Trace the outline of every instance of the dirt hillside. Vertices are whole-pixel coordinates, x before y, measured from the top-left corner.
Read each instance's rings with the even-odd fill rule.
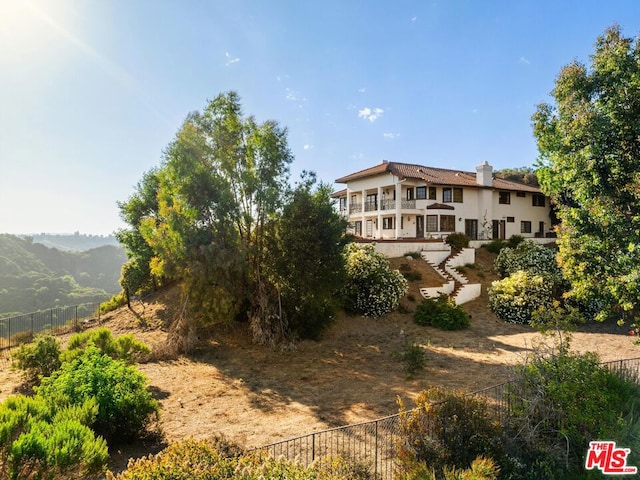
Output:
[[[217,328],[196,354],[167,361],[155,361],[139,365],[162,408],[162,429],[168,442],[190,437],[209,438],[221,434],[248,447],[259,446],[325,428],[373,419],[397,412],[397,397],[409,399],[429,385],[441,385],[473,391],[507,380],[510,365],[523,360],[532,346],[542,338],[529,327],[507,324],[497,319],[487,308],[486,286],[497,277],[492,267],[494,256],[478,248],[475,266],[465,268],[470,281],[483,283],[483,297],[463,306],[472,318],[471,328],[457,332],[445,332],[415,325],[411,314],[420,300],[419,287],[438,285],[439,279],[423,260],[392,259],[393,265],[399,268],[401,263],[410,263],[409,269],[422,273],[422,280],[411,282],[409,295],[403,301],[399,311],[379,319],[339,315],[320,342],[302,341],[290,349],[270,349],[252,344],[245,325]],[[176,315],[179,304],[179,294],[174,287],[142,305],[135,304],[135,314],[125,308],[104,316],[101,323],[118,334],[131,333],[153,346],[162,346],[167,334],[167,326]],[[575,350],[598,352],[603,360],[639,357],[640,352],[625,328],[609,325],[598,325],[573,334],[572,346]],[[399,356],[407,342],[416,342],[425,349],[427,361],[426,369],[410,378],[405,375]],[[18,374],[10,370],[5,362],[0,364],[0,400],[12,394],[20,381]],[[122,466],[127,456],[145,454],[153,447],[138,445],[114,455],[114,467]]]

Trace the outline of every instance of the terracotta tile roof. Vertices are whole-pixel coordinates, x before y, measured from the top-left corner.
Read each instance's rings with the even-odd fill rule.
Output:
[[[476,173],[417,165],[394,162],[384,162],[380,164],[348,175],[335,180],[336,183],[347,183],[354,180],[373,176],[383,174],[387,172],[396,176],[401,179],[416,179],[424,181],[428,184],[448,186],[463,186],[481,188],[476,182]],[[502,190],[532,192],[533,193],[539,193],[542,191],[537,187],[522,184],[504,179],[493,178],[493,188]]]
[[[455,210],[455,207],[450,205],[440,203],[436,203],[430,205],[425,208],[428,210],[438,210],[436,209],[445,210]]]

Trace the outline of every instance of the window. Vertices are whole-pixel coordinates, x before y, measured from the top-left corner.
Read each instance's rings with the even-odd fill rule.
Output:
[[[455,230],[455,216],[453,215],[441,215],[440,218],[440,231],[447,232],[454,232]]]
[[[532,197],[532,206],[546,207],[545,206],[545,196],[541,194],[533,194]]]
[[[426,186],[419,186],[421,187],[416,187],[416,198],[417,200],[426,199]]]
[[[499,204],[510,204],[510,192],[500,191],[499,194]]]
[[[345,197],[341,197],[339,200],[339,210],[342,211],[346,211],[347,209],[347,198]]]
[[[458,203],[463,203],[463,193],[462,188],[445,187],[443,190],[443,203],[449,203],[453,202]]]
[[[394,217],[386,217],[381,220],[383,220],[382,224],[383,226],[383,230],[390,230],[394,228]]]
[[[427,215],[426,218],[426,231],[429,232],[437,232],[438,230],[438,216],[436,215]]]
[[[511,216],[507,216],[509,217],[506,217],[506,222],[509,223],[514,223],[515,221],[515,217]]]
[[[428,192],[428,199],[431,200],[436,200],[436,187],[429,187]]]
[[[362,221],[356,221],[355,224],[355,235],[360,236],[362,236]]]
[[[365,211],[374,211],[378,209],[377,202],[377,193],[375,194],[368,194],[366,197]]]
[[[521,221],[521,233],[531,233],[532,226],[531,221]]]
[[[406,199],[409,200],[413,200],[414,198],[414,192],[413,188],[407,188],[406,193]]]
[[[518,191],[517,193],[516,191],[516,196],[519,197],[523,198],[526,197],[526,192],[524,192]]]

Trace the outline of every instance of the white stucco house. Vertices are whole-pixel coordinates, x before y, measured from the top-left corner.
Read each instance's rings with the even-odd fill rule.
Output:
[[[486,161],[477,167],[475,172],[469,172],[402,163],[384,161],[380,164],[336,179],[336,183],[345,184],[346,188],[332,194],[338,201],[339,212],[348,219],[350,232],[362,238],[378,239],[443,238],[453,232],[462,232],[474,240],[484,240],[509,237],[516,234],[526,237],[543,237],[552,235],[549,198],[544,195],[539,188],[497,178],[493,174],[493,168]]]

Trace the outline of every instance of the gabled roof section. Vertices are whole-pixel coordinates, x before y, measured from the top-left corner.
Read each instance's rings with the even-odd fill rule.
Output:
[[[345,184],[352,181],[386,173],[390,173],[396,176],[400,179],[414,179],[421,180],[428,184],[447,186],[457,186],[481,188],[486,188],[476,182],[476,172],[469,172],[424,166],[420,165],[392,162],[384,162],[380,164],[345,176],[335,180],[336,183],[341,183]],[[535,193],[541,193],[540,188],[498,178],[493,178],[492,187],[499,190],[520,191]]]

